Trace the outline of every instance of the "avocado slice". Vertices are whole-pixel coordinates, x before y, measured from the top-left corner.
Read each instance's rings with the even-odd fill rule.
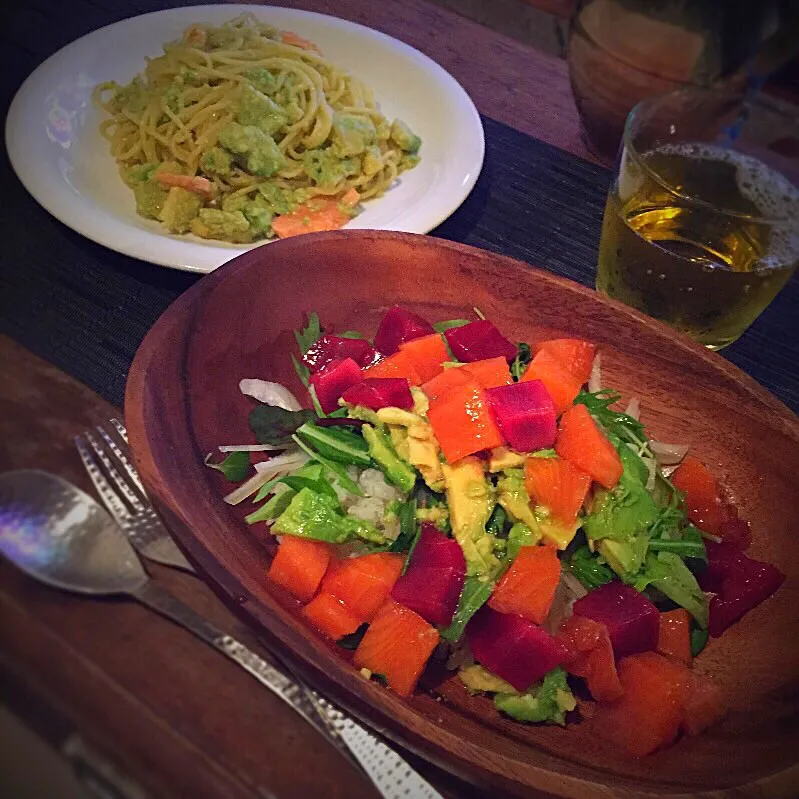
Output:
[[[399,458],[395,451],[388,433],[384,430],[365,423],[360,430],[368,446],[369,454],[391,483],[408,494],[413,488],[416,481],[416,472],[410,465]]]

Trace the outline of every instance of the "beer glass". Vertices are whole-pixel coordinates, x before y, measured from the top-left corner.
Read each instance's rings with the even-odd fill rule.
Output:
[[[734,342],[752,323],[788,281],[799,263],[799,123],[793,107],[772,98],[690,88],[640,102],[629,115],[617,161],[617,172],[606,203],[600,247],[596,289],[682,331],[713,350]]]

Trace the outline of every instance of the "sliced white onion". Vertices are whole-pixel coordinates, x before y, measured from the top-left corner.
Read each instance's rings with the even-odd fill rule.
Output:
[[[652,440],[650,444],[651,449],[658,463],[663,466],[675,465],[680,463],[687,453],[689,449],[689,445],[671,444]]]
[[[563,569],[558,583],[548,615],[544,622],[544,626],[550,634],[555,634],[560,627],[572,614],[574,602],[589,593],[579,580],[567,569]]]
[[[625,411],[627,415],[636,420],[640,420],[640,403],[638,398],[632,398],[629,402]]]
[[[289,411],[296,411],[301,410],[301,405],[291,391],[281,384],[252,378],[253,379],[242,379],[239,384],[240,392],[270,406],[279,407]]]
[[[567,591],[575,600],[587,595],[588,591],[575,575],[568,571],[563,570],[561,575],[561,579]]]
[[[256,492],[267,482],[280,474],[292,471],[303,465],[309,459],[305,453],[292,452],[283,454],[272,459],[255,465],[256,473],[250,478],[224,497],[225,502],[232,505],[236,505]]]
[[[652,491],[654,489],[656,481],[657,464],[656,460],[650,457],[641,457],[648,471],[648,476],[645,487],[648,491]]]
[[[602,387],[601,372],[601,354],[597,352],[593,361],[591,372],[588,383],[588,388],[589,392],[594,393],[600,391]]]
[[[294,448],[293,450],[274,457],[268,460],[262,461],[255,464],[255,468],[259,473],[270,472],[276,474],[287,471],[292,471],[304,465],[309,459],[308,455],[304,452]]]
[[[255,452],[286,450],[287,446],[283,445],[252,444],[242,444],[238,445],[223,445],[218,447],[218,450],[223,453],[236,452],[242,451],[245,452]]]

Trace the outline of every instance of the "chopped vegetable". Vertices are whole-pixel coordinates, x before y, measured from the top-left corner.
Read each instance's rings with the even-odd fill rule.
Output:
[[[374,345],[376,349],[386,355],[391,355],[399,350],[400,344],[436,332],[431,324],[423,318],[400,307],[395,305],[387,311],[380,324],[374,338]]]
[[[322,586],[323,592],[331,594],[344,603],[348,610],[359,619],[359,623],[371,621],[373,617],[390,593],[400,574],[404,560],[400,554],[381,552],[345,559],[337,562],[330,574],[326,576]]]
[[[514,694],[500,693],[495,696],[494,702],[497,709],[519,721],[526,722],[551,722],[565,726],[565,713],[576,708],[576,701],[569,688],[566,679],[566,673],[561,667],[557,667],[546,675],[540,685],[532,687],[522,694]]]
[[[288,411],[301,411],[301,406],[292,392],[279,383],[255,379],[242,379],[239,384],[240,391],[245,395],[250,396],[267,405],[282,408]]]
[[[720,503],[716,479],[703,463],[693,456],[688,455],[683,460],[681,464],[671,476],[671,480],[676,489],[683,492],[688,518],[701,530],[713,536],[718,536],[721,522]]]
[[[459,600],[458,607],[450,625],[441,631],[442,638],[453,643],[459,641],[469,621],[486,602],[491,594],[494,586],[493,582],[477,576],[466,576],[463,589]]]
[[[652,553],[647,555],[645,567],[640,577],[636,578],[635,585],[640,591],[649,583],[673,601],[690,612],[702,629],[708,627],[708,599],[699,586],[695,577],[678,555],[670,552],[661,552],[656,555]]]
[[[388,598],[379,610],[354,653],[353,662],[357,668],[366,668],[373,672],[384,675],[387,685],[402,696],[410,696],[426,663],[439,641],[439,632],[413,611]]]
[[[508,682],[518,691],[527,691],[533,683],[566,660],[567,650],[562,643],[548,634],[542,627],[518,616],[499,612],[485,605],[471,620],[467,628],[467,637],[475,659],[489,670]]]
[[[591,552],[587,545],[583,545],[574,550],[569,559],[569,565],[572,572],[587,589],[591,590],[610,582],[614,579],[613,571],[601,561],[599,556]]]
[[[522,453],[551,447],[554,443],[556,434],[556,414],[552,399],[541,381],[526,381],[486,389],[486,395],[498,426],[503,436],[512,448]]]
[[[258,405],[250,412],[248,420],[249,426],[259,443],[273,445],[286,445],[291,443],[291,437],[301,425],[316,418],[315,414],[309,410],[290,411],[276,406],[264,405]]]
[[[245,479],[251,467],[250,457],[248,452],[244,451],[235,451],[231,453],[219,463],[213,463],[210,461],[211,455],[206,456],[205,463],[208,467],[216,470],[222,473],[227,480],[233,482],[239,482]]]
[[[507,362],[513,361],[517,353],[517,348],[501,334],[494,324],[484,319],[461,326],[448,329],[444,334],[450,349],[456,358],[462,361],[471,362],[499,357],[503,357]]]
[[[377,353],[365,339],[347,337],[325,334],[312,343],[302,357],[303,362],[312,374],[318,371],[333,360],[351,358],[361,367],[367,367],[375,361]]]
[[[344,392],[350,387],[363,379],[363,375],[359,366],[351,357],[342,359],[335,359],[327,363],[310,376],[310,385],[314,390],[324,413],[331,413],[339,407],[338,402]]]
[[[655,605],[643,595],[630,586],[617,582],[611,582],[599,587],[575,602],[573,609],[575,615],[582,616],[604,624],[608,630],[615,655],[619,657],[656,649],[659,630],[659,613]]]
[[[413,409],[413,399],[407,379],[398,377],[392,378],[367,377],[362,381],[355,384],[346,390],[342,395],[342,399],[350,405],[361,406],[374,410],[389,407],[395,407],[407,410]]]

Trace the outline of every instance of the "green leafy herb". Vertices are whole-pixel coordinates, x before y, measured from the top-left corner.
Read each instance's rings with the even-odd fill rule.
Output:
[[[469,320],[461,319],[454,319],[438,322],[433,324],[433,327],[436,332],[442,334],[447,330],[464,326],[471,323]]]
[[[531,529],[530,527],[523,523],[517,522],[511,528],[508,535],[506,554],[506,559],[509,564],[514,560],[523,546],[528,546],[535,545],[541,537],[540,533]]]
[[[334,334],[340,338],[359,339],[365,339],[366,337],[360,332],[356,330],[349,330],[341,332]]]
[[[589,590],[593,589],[610,582],[615,578],[611,569],[600,560],[598,556],[592,553],[587,545],[583,545],[574,550],[568,562],[572,572],[583,585]]]
[[[320,463],[336,476],[340,485],[346,490],[359,496],[363,496],[363,493],[359,487],[350,477],[347,473],[345,468],[339,463],[328,459],[304,443],[300,437],[295,434],[292,439],[311,459]]]
[[[309,315],[307,326],[299,331],[294,331],[294,335],[298,345],[301,356],[305,354],[311,346],[314,343],[320,338],[322,333],[318,315],[314,312]],[[295,370],[303,384],[307,387],[309,383],[309,379],[310,373],[306,365],[292,354],[292,360]]]
[[[399,520],[400,528],[399,534],[391,546],[390,551],[395,552],[407,552],[417,535],[419,525],[417,525],[416,516],[416,500],[412,498],[407,501],[399,504],[397,514]]]
[[[683,530],[668,538],[664,537],[652,538],[649,544],[649,549],[658,552],[671,552],[685,559],[687,558],[707,562],[707,555],[703,537],[698,529],[690,523]]]
[[[244,451],[236,451],[229,454],[219,463],[212,463],[210,459],[213,457],[213,453],[209,453],[206,457],[204,462],[208,467],[221,472],[228,481],[235,482],[239,482],[245,479],[250,468],[250,457],[248,452]]]
[[[278,476],[263,485],[262,485],[252,500],[252,504],[257,504],[265,499],[269,495],[280,480],[280,476]]]
[[[322,428],[310,421],[297,428],[296,433],[319,453],[327,458],[341,463],[367,467],[371,465],[372,460],[368,452],[368,447],[362,436],[349,430],[339,427]]]
[[[530,345],[524,342],[519,342],[517,346],[517,353],[515,358],[510,367],[510,371],[515,381],[520,380],[532,358],[532,354]]]
[[[494,586],[494,582],[489,580],[483,580],[478,576],[467,576],[461,594],[456,612],[450,625],[441,631],[441,637],[452,643],[457,642],[461,637],[468,622],[489,598]]]
[[[705,647],[708,641],[709,635],[707,630],[699,628],[692,628],[690,635],[690,644],[692,657],[698,656]]]
[[[523,694],[514,694],[500,693],[495,695],[494,700],[496,708],[517,720],[531,723],[550,722],[565,726],[565,713],[576,708],[576,701],[567,683],[565,671],[560,667],[556,667],[544,677],[541,683],[533,687]]]
[[[262,404],[257,406],[250,412],[248,422],[251,429],[259,443],[276,446],[289,444],[293,435],[297,429],[307,422],[315,419],[316,415],[311,410],[289,411],[282,408]]]
[[[314,411],[319,418],[324,418],[327,416],[322,408],[317,396],[317,394],[314,385],[308,385],[308,392],[311,398],[312,403]]]
[[[305,328],[299,331],[294,331],[294,335],[298,345],[301,355],[304,355],[317,340],[321,337],[322,333],[319,317],[314,311],[308,316],[308,323]]]
[[[279,517],[288,507],[296,494],[294,490],[289,489],[277,492],[257,510],[245,517],[246,524],[252,524],[262,521],[272,521]]]
[[[338,503],[338,497],[334,489],[324,477],[324,468],[320,463],[312,462],[304,466],[297,470],[292,474],[279,478],[279,481],[287,486],[298,493],[303,488],[308,488],[317,493],[325,494]]]
[[[548,448],[535,451],[531,453],[531,457],[540,458],[552,458],[557,457],[557,451],[553,448]]]
[[[621,399],[621,394],[613,389],[603,389],[593,393],[581,390],[575,399],[574,404],[583,404],[609,435],[613,436],[626,443],[630,443],[640,450],[648,446],[648,441],[643,424],[628,414],[609,408]]]
[[[499,536],[504,534],[508,518],[506,511],[500,504],[495,505],[490,517],[486,525],[486,531],[492,535]]]
[[[355,632],[344,636],[337,641],[337,645],[347,650],[355,650],[358,646],[363,638],[368,628],[368,623],[362,623]]]
[[[680,557],[672,552],[662,551],[656,554],[650,552],[646,558],[645,566],[641,573],[633,582],[635,588],[641,592],[647,585],[652,585],[671,600],[687,610],[694,618],[701,628],[706,629],[708,624],[708,599],[697,583],[696,579]]]

